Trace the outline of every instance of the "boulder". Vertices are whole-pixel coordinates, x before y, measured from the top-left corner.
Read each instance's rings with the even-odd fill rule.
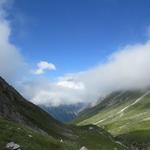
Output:
[[[22,147],[20,145],[13,142],[11,142],[6,144],[6,149],[15,150],[22,150],[20,148]]]
[[[84,146],[79,149],[81,150],[89,150]]]
[[[94,129],[91,125],[89,128],[89,130],[93,130]]]

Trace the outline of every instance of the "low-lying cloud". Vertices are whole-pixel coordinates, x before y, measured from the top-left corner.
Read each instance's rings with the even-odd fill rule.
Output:
[[[63,86],[58,84],[60,81],[54,83],[46,79],[41,78],[40,80],[38,79],[33,81],[25,82],[21,83],[20,87],[18,87],[23,94],[34,103],[39,105],[43,105],[50,106],[50,105],[57,106],[63,104],[73,104],[77,103],[84,102],[82,98],[80,97],[83,97],[84,89],[80,89],[75,87],[75,88],[68,86]]]
[[[77,75],[78,80],[80,80],[84,83],[88,90],[91,94],[96,95],[99,93],[99,95],[104,95],[114,91],[121,90],[138,89],[142,89],[147,88],[150,84],[150,68],[149,70],[150,62],[150,43],[148,40],[146,43],[142,44],[129,45],[118,51],[108,57],[107,63],[103,64],[101,64],[93,69],[84,72]]]
[[[92,103],[96,102],[99,97],[102,97],[114,91],[123,90],[143,89],[150,86],[150,43],[148,40],[146,43],[140,44],[128,45],[109,56],[105,64],[101,64],[89,70],[67,75],[60,77],[54,82],[47,81],[47,82],[35,83],[33,88],[33,84],[28,85],[30,88],[27,93],[32,93],[33,89],[36,90],[32,96],[30,96],[31,101],[37,104],[53,105],[68,104],[72,104],[81,102],[86,103]],[[25,91],[28,89],[24,90]]]

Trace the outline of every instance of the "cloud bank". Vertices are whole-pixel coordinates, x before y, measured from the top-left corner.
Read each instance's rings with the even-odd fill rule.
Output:
[[[25,64],[23,58],[21,54],[15,45],[13,45],[10,41],[10,37],[11,31],[10,22],[6,19],[7,15],[8,15],[6,10],[9,5],[11,1],[5,0],[1,0],[0,3],[0,76],[4,77],[6,79],[11,82],[17,78],[24,69],[25,68]]]
[[[150,41],[145,42],[147,43],[141,44],[129,45],[118,51],[108,57],[107,63],[99,65],[93,69],[84,72],[77,75],[78,80],[80,80],[84,83],[91,95],[97,95],[99,92],[99,95],[104,95],[114,91],[121,90],[138,89],[142,89],[146,88],[150,86],[150,68],[149,70],[150,64]]]
[[[105,64],[101,64],[89,70],[67,75],[60,77],[54,82],[49,81],[43,82],[41,78],[41,83],[35,82],[33,87],[33,84],[27,84],[28,88],[22,91],[28,91],[27,93],[31,93],[34,91],[32,95],[28,96],[28,94],[27,95],[35,104],[54,105],[56,106],[62,104],[72,104],[81,102],[86,103],[92,103],[96,102],[99,97],[102,97],[114,91],[123,90],[131,90],[144,89],[150,86],[150,40],[142,44],[128,45],[109,56]]]

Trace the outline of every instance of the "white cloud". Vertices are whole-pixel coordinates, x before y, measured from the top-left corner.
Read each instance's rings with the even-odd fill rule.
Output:
[[[1,0],[0,3],[0,76],[1,76],[8,80],[8,81],[13,82],[24,69],[25,68],[25,64],[23,58],[21,54],[15,45],[13,45],[10,41],[10,37],[11,31],[10,22],[6,19],[7,15],[8,15],[6,11],[5,12],[7,5],[8,7],[11,1],[5,0]]]
[[[83,72],[76,75],[78,80],[83,82],[84,83],[88,93],[94,96],[91,98],[86,98],[86,100],[92,101],[98,99],[99,96],[103,96],[110,93],[114,91],[120,90],[141,89],[142,89],[146,88],[150,86],[150,68],[149,70],[150,62],[150,42],[148,41],[147,43],[141,44],[129,45],[111,55],[108,59],[107,63],[106,64],[102,64],[88,71]]]
[[[48,80],[42,78],[38,79],[33,81],[25,82],[21,83],[20,87],[18,87],[24,95],[34,103],[40,105],[50,105],[57,106],[61,104],[74,104],[80,102],[81,102],[81,100],[80,98],[83,93],[84,89],[71,88],[58,85],[58,82],[51,82]]]
[[[142,89],[150,87],[150,43],[148,40],[146,43],[142,44],[129,45],[119,50],[110,56],[108,58],[107,63],[99,65],[92,69],[73,74],[66,75],[57,79],[54,83],[49,81],[40,83],[35,83],[35,88],[30,83],[30,88],[27,93],[32,93],[33,89],[36,89],[33,95],[29,97],[31,101],[37,104],[53,105],[68,104],[72,104],[80,102],[90,103],[91,102],[95,102],[100,96],[104,96],[114,91],[123,90],[138,89]]]
[[[50,63],[49,63],[46,61],[40,61],[37,65],[38,68],[34,71],[32,72],[37,75],[44,74],[46,70],[52,71],[50,70],[56,70],[56,68],[54,64]]]
[[[55,84],[58,86],[71,89],[74,89],[79,90],[77,89],[82,90],[84,89],[84,84],[81,82],[76,81],[72,78],[68,78],[64,77],[65,78],[60,78],[58,82]]]

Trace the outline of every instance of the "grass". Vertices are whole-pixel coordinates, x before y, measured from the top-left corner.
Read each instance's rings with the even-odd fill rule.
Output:
[[[22,147],[22,150],[72,150],[79,150],[82,146],[86,146],[89,150],[98,150],[102,149],[103,150],[112,150],[117,148],[117,150],[125,150],[125,148],[121,145],[116,143],[113,137],[108,133],[102,129],[99,128],[91,125],[83,127],[78,127],[72,126],[72,129],[74,133],[75,136],[76,134],[76,139],[72,140],[64,140],[61,144],[60,139],[56,139],[48,135],[35,131],[34,130],[21,125],[16,124],[6,120],[0,119],[0,144],[1,150],[5,150],[5,147],[7,143],[12,141],[18,144]],[[93,130],[89,130],[89,127],[93,126]]]
[[[1,150],[5,150],[5,147],[7,143],[12,141],[18,144],[22,147],[22,150],[59,150],[77,150],[76,146],[72,143],[61,143],[60,140],[57,140],[47,135],[44,135],[37,132],[33,130],[26,127],[20,126],[22,125],[15,124],[5,120],[1,119],[0,120],[0,144]],[[31,136],[33,137],[30,137]]]
[[[92,125],[83,127],[80,127],[62,124],[56,120],[47,113],[38,107],[26,100],[12,87],[7,84],[4,80],[0,78],[0,115],[4,118],[0,118],[0,150],[4,150],[7,143],[12,141],[20,145],[22,150],[79,150],[82,146],[86,146],[90,150],[111,150],[115,149],[120,150],[125,150],[124,146],[121,145],[115,142],[115,140],[109,133],[104,130]],[[93,130],[89,130],[90,126],[92,126]],[[59,142],[62,138],[63,142]]]
[[[115,142],[114,138],[107,132],[102,129],[99,128],[95,126],[89,125],[87,126],[80,127],[80,131],[78,128],[77,133],[79,136],[79,141],[77,141],[81,144],[79,145],[86,145],[86,148],[87,146],[89,150],[93,150],[94,147],[94,150],[116,150],[114,149],[121,150],[126,150],[126,148],[124,146],[120,145],[119,144]],[[94,128],[91,130],[88,129],[92,126]]]
[[[150,95],[149,95],[145,97],[140,101],[134,105],[131,106],[122,112],[120,111],[124,108],[132,104],[137,98],[136,96],[134,99],[130,99],[126,101],[124,101],[119,105],[113,105],[104,109],[100,110],[90,117],[84,120],[84,118],[81,122],[77,122],[78,126],[79,125],[95,124],[99,126],[104,128],[115,136],[133,131],[147,129],[147,130],[150,129]]]
[[[129,92],[122,94],[116,94],[120,96],[118,96],[112,95],[114,96],[107,97],[105,101],[94,107],[82,113],[75,121],[77,125],[82,126],[90,124],[95,124],[111,133],[114,137],[115,136],[117,141],[121,141],[123,143],[130,149],[136,149],[136,148],[145,150],[150,148],[150,94],[147,95],[143,97],[136,103],[134,103],[137,99],[143,95],[143,93],[127,93]]]
[[[115,139],[120,140],[124,143],[129,147],[131,148],[132,146],[137,147],[140,149],[146,150],[146,149],[150,148],[150,130],[139,130],[141,131],[136,131],[130,132],[126,134],[120,135]]]

